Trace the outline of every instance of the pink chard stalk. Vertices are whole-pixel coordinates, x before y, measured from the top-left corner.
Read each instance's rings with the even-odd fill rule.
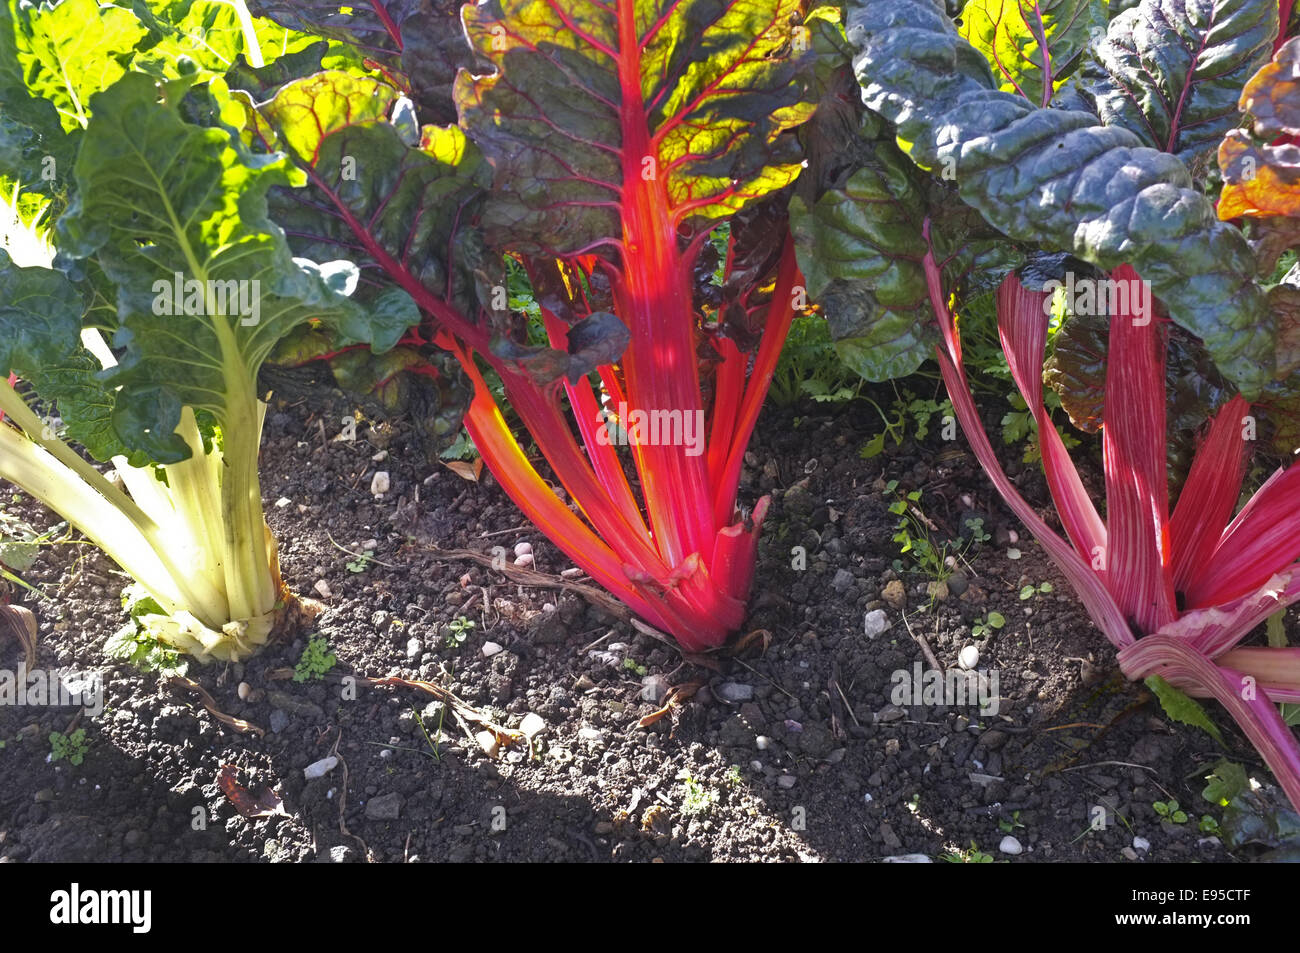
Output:
[[[979,418],[964,369],[958,327],[941,290],[938,268],[932,254],[925,259],[932,303],[943,333],[937,356],[955,411],[978,459],[1008,505],[1032,531],[1079,594],[1091,618],[1117,649],[1122,672],[1133,680],[1158,676],[1192,697],[1213,697],[1223,704],[1266,761],[1294,806],[1300,809],[1300,748],[1276,705],[1300,700],[1300,648],[1239,646],[1270,615],[1300,599],[1300,467],[1278,469],[1233,517],[1242,490],[1248,446],[1255,433],[1249,403],[1237,395],[1220,408],[1209,426],[1171,515],[1166,461],[1166,322],[1140,306],[1138,293],[1111,315],[1103,432],[1106,515],[1104,520],[1090,499],[1044,405],[1042,377],[1051,294],[1025,289],[1013,272],[1000,287],[997,300],[1000,339],[1017,387],[1036,419],[1046,480],[1067,538],[1052,530],[1017,491],[1000,466]],[[1126,265],[1112,272],[1113,287],[1140,288],[1138,272]]]

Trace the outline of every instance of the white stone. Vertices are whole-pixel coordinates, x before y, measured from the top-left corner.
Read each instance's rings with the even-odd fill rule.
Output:
[[[504,647],[495,642],[489,641],[484,643],[481,650],[484,657],[489,658],[504,651]]]
[[[530,740],[544,731],[547,726],[543,718],[535,713],[530,712],[524,716],[520,726],[520,729]]]
[[[958,660],[959,666],[963,669],[968,671],[974,669],[978,664],[980,659],[980,655],[978,647],[974,645],[967,645],[962,648],[959,653]]]
[[[1004,854],[1013,855],[1018,855],[1023,852],[1023,848],[1018,839],[1010,835],[1006,835],[1001,841],[999,845],[999,851]]]
[[[887,615],[883,609],[875,609],[865,614],[864,621],[865,635],[870,639],[874,639],[888,629],[890,625]]]
[[[373,477],[370,487],[370,492],[376,496],[381,496],[389,491],[391,486],[389,472],[380,470],[376,472]]]
[[[335,756],[330,756],[315,762],[304,769],[304,777],[309,780],[322,777],[334,769],[339,764],[339,759]]]

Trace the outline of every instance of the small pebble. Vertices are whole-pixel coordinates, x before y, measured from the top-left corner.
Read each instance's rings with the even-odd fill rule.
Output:
[[[391,486],[389,473],[386,471],[377,471],[373,476],[370,488],[372,495],[379,497],[389,492]]]
[[[484,657],[490,658],[504,651],[504,647],[495,642],[489,641],[484,643],[481,650]]]
[[[1151,846],[1149,840],[1139,836],[1135,836],[1132,843],[1132,847],[1136,850],[1144,852],[1149,852]]]
[[[787,774],[785,775],[781,775],[778,779],[778,786],[784,789],[789,789],[796,785],[797,780],[796,776]]]
[[[514,548],[515,555],[518,556],[530,555],[533,551],[531,543],[525,541],[517,544]]]
[[[530,553],[526,553],[516,557],[513,564],[518,567],[525,567],[533,565],[534,559],[533,555]]]
[[[541,733],[546,729],[546,723],[542,717],[534,713],[530,712],[524,716],[519,729],[530,739]]]
[[[725,701],[736,703],[748,702],[753,699],[754,691],[753,686],[732,682],[725,682],[717,687],[717,695]]]
[[[999,845],[999,851],[1004,854],[1013,855],[1018,855],[1023,852],[1023,848],[1018,839],[1010,835],[1006,835],[1001,841]]]
[[[959,666],[963,669],[968,671],[974,669],[978,664],[980,659],[980,655],[978,647],[973,645],[967,645],[961,649],[958,658]]]
[[[304,769],[304,777],[309,780],[322,777],[334,769],[339,764],[339,759],[335,756],[330,756],[315,762]]]
[[[495,758],[499,750],[499,743],[494,732],[488,730],[484,730],[476,733],[475,738],[480,747],[489,758]]]
[[[890,625],[887,615],[883,609],[875,609],[865,614],[864,621],[865,635],[870,639],[874,639],[888,629]]]
[[[246,682],[240,682],[237,688],[237,693],[240,700],[247,701],[252,691],[251,686]]]

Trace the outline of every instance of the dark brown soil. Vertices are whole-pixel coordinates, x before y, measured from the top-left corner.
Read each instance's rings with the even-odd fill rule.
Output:
[[[343,409],[317,403],[272,408],[263,449],[263,488],[287,583],[303,594],[329,593],[316,628],[339,658],[326,680],[301,684],[273,676],[298,662],[306,641],[275,645],[247,664],[190,668],[221,710],[266,730],[264,736],[236,733],[187,695],[100,652],[123,618],[117,595],[126,581],[105,558],[82,546],[48,547],[26,576],[54,599],[15,594],[39,615],[41,666],[103,669],[108,703],[101,717],[80,719],[91,745],[82,765],[50,761],[49,733],[69,728],[73,709],[0,707],[0,859],[138,861],[808,860],[861,861],[905,854],[943,855],[972,847],[1011,861],[1237,860],[1199,831],[1201,777],[1224,753],[1203,732],[1170,724],[1144,690],[1120,680],[1108,647],[1037,545],[1021,534],[960,441],[892,446],[872,461],[858,458],[878,419],[858,404],[767,410],[748,457],[742,499],[772,493],[748,631],[766,630],[746,651],[703,668],[571,591],[520,586],[489,568],[433,550],[532,544],[536,570],[556,576],[570,563],[522,518],[489,476],[476,484],[424,459],[402,426],[358,427],[356,443],[332,441]],[[919,505],[940,541],[978,514],[991,538],[967,547],[958,566],[968,587],[939,600],[925,594],[928,578],[898,551],[886,480],[923,492]],[[927,665],[919,638],[947,668],[967,643],[981,646],[980,668],[999,674],[1000,711],[985,718],[972,706],[890,706],[891,673]],[[432,681],[509,728],[533,712],[546,722],[531,748],[516,743],[490,758],[449,714],[419,717],[433,699],[415,688],[373,688],[347,677],[387,675]],[[693,699],[647,729],[636,724],[658,707],[643,699],[643,677],[706,683]],[[275,789],[285,814],[252,819],[241,816],[217,784],[225,764],[248,790]],[[1023,491],[1046,513],[1049,508],[1037,467],[1016,466]],[[1225,716],[1216,711],[1236,761],[1259,762]],[[1151,805],[1174,798],[1193,815],[1188,824],[1162,822]],[[322,778],[305,780],[303,769],[336,751],[343,763]],[[864,634],[864,613],[883,607],[890,627],[872,640]],[[971,629],[994,610],[1006,625],[976,639]],[[392,489],[380,500],[369,493],[375,471],[388,471]],[[906,591],[903,611],[881,599],[894,578]],[[17,669],[22,650],[4,640],[0,668]],[[1007,829],[1024,845],[1018,857],[997,852]],[[732,703],[728,683],[752,687],[752,699]],[[459,645],[450,626],[462,617],[475,624]],[[1021,587],[1045,582],[1055,590],[1021,600]],[[43,526],[50,515],[21,503],[16,509]],[[1108,808],[1105,830],[1089,827],[1097,805]],[[349,556],[373,541],[370,562]],[[1132,852],[1135,835],[1150,841],[1150,851]],[[806,569],[795,569],[797,545],[806,549]],[[489,640],[504,650],[485,658]]]

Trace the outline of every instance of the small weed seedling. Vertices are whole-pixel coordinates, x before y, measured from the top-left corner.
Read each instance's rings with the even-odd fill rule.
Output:
[[[899,544],[901,555],[910,555],[918,570],[935,581],[943,581],[953,574],[953,569],[949,564],[949,556],[959,556],[963,547],[947,543],[935,544],[929,534],[928,520],[920,508],[922,490],[914,490],[903,495],[898,490],[898,481],[892,480],[886,485],[886,493],[894,495],[897,499],[889,505],[889,512],[899,517],[893,540]],[[895,561],[895,570],[901,572],[903,568],[901,561]]]
[[[706,814],[718,800],[718,792],[709,789],[686,773],[680,777],[681,782],[682,798],[680,808],[681,814],[689,816]]]
[[[950,863],[977,864],[994,863],[994,858],[978,849],[976,842],[972,840],[969,847],[955,852],[950,852],[940,855],[940,859]]]
[[[348,571],[359,574],[365,572],[368,568],[370,563],[374,561],[373,556],[366,552],[359,552],[354,559],[349,561],[345,564]]]
[[[1037,586],[1031,585],[1026,585],[1022,587],[1019,593],[1019,598],[1023,601],[1029,600],[1038,594],[1050,594],[1053,590],[1053,585],[1049,582],[1043,582]]]
[[[310,638],[295,667],[293,680],[298,683],[320,680],[332,669],[336,662],[336,655],[328,650],[328,642],[322,635]]]
[[[1010,820],[1004,819],[999,819],[998,824],[999,829],[1005,834],[1011,834],[1017,829],[1024,829],[1025,825],[1019,821],[1020,811],[1017,810],[1013,812]]]
[[[971,533],[971,541],[975,543],[984,543],[989,541],[993,537],[985,530],[983,518],[976,517],[965,520],[965,524]]]
[[[995,611],[990,611],[986,617],[975,622],[972,628],[972,633],[975,638],[983,638],[991,635],[1005,626],[1005,616]]]
[[[461,616],[447,624],[452,648],[457,649],[464,643],[476,626],[475,622],[463,616]]]
[[[61,732],[53,732],[48,736],[51,747],[51,761],[67,760],[73,766],[81,765],[89,748],[89,743],[86,739],[86,732],[84,728],[79,728],[67,735]]]
[[[625,658],[623,662],[623,669],[632,672],[641,677],[645,677],[648,672],[648,668],[631,658]]]
[[[1175,800],[1171,800],[1167,802],[1159,801],[1153,802],[1152,806],[1155,811],[1162,819],[1166,819],[1176,824],[1182,824],[1188,821],[1188,816],[1184,811],[1180,809],[1179,802]]]

